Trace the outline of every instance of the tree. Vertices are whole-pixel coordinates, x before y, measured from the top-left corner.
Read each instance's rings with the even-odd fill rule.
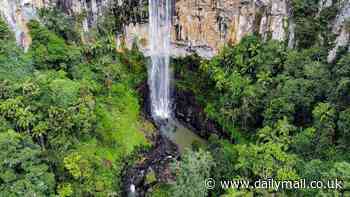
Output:
[[[28,23],[32,41],[29,51],[25,53],[17,46],[12,33],[4,22],[0,20],[0,131],[6,134],[0,134],[0,147],[3,151],[0,155],[0,196],[52,196],[58,194],[62,196],[108,196],[108,194],[120,194],[122,171],[126,163],[132,165],[135,155],[131,153],[139,147],[148,146],[148,141],[140,130],[143,125],[139,116],[140,109],[135,87],[145,80],[146,73],[146,60],[138,50],[127,50],[122,53],[116,51],[114,34],[106,31],[104,35],[91,35],[91,41],[97,45],[94,49],[97,54],[81,53],[81,49],[87,46],[77,41],[76,34],[69,21],[73,17],[66,17],[66,13],[42,13],[40,21],[32,21]],[[17,134],[8,134],[8,130],[14,130]],[[54,176],[57,182],[56,193],[54,191],[55,187]],[[49,173],[47,162],[54,175]]]
[[[300,131],[294,136],[290,146],[291,151],[292,151],[297,154],[300,155],[306,159],[310,159],[319,157],[319,154],[314,151],[317,144],[316,139],[317,132],[316,129],[311,127],[311,128],[302,129],[301,131]]]
[[[331,94],[331,98],[334,103],[337,103],[338,107],[338,108],[343,109],[345,107],[350,105],[350,93],[349,95],[350,89],[350,79],[349,77],[345,77],[340,79],[339,79],[336,84],[336,87],[332,90]]]
[[[342,181],[342,187],[344,188],[340,189],[338,187],[338,190],[334,191],[334,190],[329,192],[339,193],[338,194],[338,195],[342,193],[343,195],[344,193],[344,191],[349,191],[350,187],[350,163],[343,161],[341,162],[335,162],[332,168],[331,168],[328,173],[327,171],[324,175],[327,180],[337,180]]]
[[[298,46],[302,48],[307,48],[312,46],[317,43],[316,42],[318,38],[315,34],[317,34],[319,27],[318,21],[315,16],[317,14],[318,8],[318,0],[292,0],[291,3],[293,11],[293,17],[296,22],[296,37],[298,42]]]
[[[49,196],[54,194],[55,182],[54,175],[49,171],[49,167],[41,158],[42,154],[39,146],[34,144],[27,136],[23,136],[10,130],[0,133],[0,147],[2,151],[0,153],[0,196]]]
[[[310,183],[311,181],[320,180],[325,181],[323,174],[332,167],[332,163],[324,161],[318,160],[320,159],[316,159],[314,160],[309,160],[303,161],[299,163],[298,167],[297,167],[301,177],[306,180],[307,183]],[[318,196],[317,193],[318,195],[320,189],[315,189],[305,188],[300,190],[296,190],[299,196]]]
[[[173,164],[173,171],[177,174],[176,181],[172,186],[171,190],[174,197],[180,197],[184,196],[189,197],[206,197],[208,192],[205,186],[205,179],[209,177],[211,168],[215,165],[212,157],[209,152],[204,151],[200,148],[197,153],[191,150],[187,150],[183,156],[181,161],[177,162]]]
[[[283,150],[283,144],[273,143],[270,142],[265,144],[252,144],[236,145],[235,147],[238,153],[238,157],[237,162],[235,166],[239,173],[240,177],[250,178],[251,177],[258,177],[262,179],[272,178],[276,179],[285,180],[290,180],[297,179],[299,176],[294,169],[299,159],[296,155],[289,154]]]
[[[229,180],[236,176],[237,175],[237,171],[235,167],[235,165],[237,162],[238,156],[236,148],[235,150],[235,145],[231,144],[230,142],[225,140],[221,140],[216,136],[211,136],[209,139],[209,145],[208,149],[210,150],[211,154],[212,155],[216,165],[215,166],[212,170],[211,173],[212,178],[216,180]],[[211,196],[219,196],[220,194],[225,192],[221,187],[217,187],[210,191]]]
[[[350,74],[350,66],[349,68],[350,60],[350,54],[347,54],[341,58],[332,68],[332,69],[334,73],[335,77],[339,79],[343,77],[348,77]]]
[[[79,43],[81,39],[81,37],[78,31],[77,32],[78,25],[80,21],[81,16],[74,16],[76,17],[66,15],[66,14],[60,11],[60,9],[49,7],[51,8],[43,8],[39,10],[40,21],[50,30],[58,35],[62,36],[65,40]]]
[[[14,39],[13,35],[10,30],[8,26],[3,19],[0,19],[0,40]]]
[[[279,120],[285,118],[291,122],[295,121],[294,120],[294,113],[295,111],[294,104],[289,102],[288,101],[286,98],[281,97],[277,98],[271,99],[269,104],[266,108],[264,114],[264,125],[272,125],[278,121]]]
[[[311,60],[308,56],[304,55],[297,51],[296,51],[292,50],[294,51],[289,51],[287,54],[286,60],[284,63],[284,73],[287,73],[289,76],[298,77],[296,78],[304,76],[303,75],[303,69],[304,65],[310,63],[311,61]]]
[[[10,30],[7,24],[0,18],[0,81],[5,80],[10,80],[19,81],[24,80],[22,79],[31,75],[32,67],[31,63],[30,58],[28,58],[20,47],[18,47],[13,34]]]
[[[80,61],[80,50],[75,46],[66,44],[64,39],[51,32],[45,27],[41,25],[38,21],[32,21],[28,24],[31,36],[33,41],[29,51],[34,61],[35,68],[44,69],[50,68],[57,69],[64,69],[68,70],[75,64]]]
[[[254,197],[254,192],[245,190],[232,189],[231,188],[227,190],[225,194],[220,197]]]
[[[295,78],[295,79],[287,77],[284,82],[280,83],[277,88],[277,93],[276,97],[282,97],[286,101],[294,106],[295,113],[297,113],[297,117],[296,115],[294,121],[298,123],[298,125],[302,125],[307,123],[311,121],[310,114],[312,109],[312,105],[315,99],[315,89],[316,89],[312,80],[308,80],[303,78]]]
[[[319,103],[315,108],[313,111],[314,126],[317,130],[316,141],[317,146],[315,151],[320,154],[324,153],[334,146],[336,138],[336,111],[333,106],[332,106],[328,103]]]
[[[339,133],[338,142],[340,143],[340,147],[348,150],[350,145],[350,129],[349,131],[350,125],[350,108],[349,108],[345,110],[341,112],[340,111],[339,117],[339,121],[338,119],[337,125]]]
[[[282,144],[284,150],[287,150],[291,142],[291,138],[292,134],[296,131],[296,127],[288,122],[287,118],[283,118],[273,125],[273,127],[267,126],[266,126],[258,131],[257,135],[258,139],[258,142],[263,143],[267,143],[269,142]]]

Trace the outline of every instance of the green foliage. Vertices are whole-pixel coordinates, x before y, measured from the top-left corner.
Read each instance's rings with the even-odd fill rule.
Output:
[[[63,69],[67,70],[71,67],[76,64],[80,61],[80,53],[79,49],[75,46],[66,44],[64,39],[61,38],[55,34],[51,32],[45,27],[41,25],[38,21],[31,21],[28,25],[30,30],[30,34],[32,38],[32,44],[29,52],[33,59],[35,67],[39,69],[45,69],[49,68],[58,69]]]
[[[296,36],[297,36],[299,42],[298,45],[303,48],[308,48],[313,45],[318,41],[316,35],[315,37],[315,32],[316,32],[320,31],[318,30],[317,21],[313,18],[308,17],[306,18],[298,18],[296,22],[296,27],[295,31],[298,32]]]
[[[235,145],[234,145],[228,142],[229,141],[220,140],[215,136],[211,136],[209,139],[209,149],[214,160],[216,165],[213,169],[212,167],[212,171],[211,175],[214,180],[229,180],[237,176],[238,172],[236,166],[238,155],[237,148],[236,150]],[[219,187],[214,188],[216,189],[210,191],[211,196],[218,196],[226,191]]]
[[[336,78],[348,77],[350,73],[350,69],[348,65],[349,65],[350,61],[350,56],[349,54],[346,54],[333,66],[332,70],[334,73]]]
[[[294,155],[290,155],[283,151],[283,144],[265,143],[267,144],[253,145],[254,144],[246,145],[238,145],[236,146],[238,153],[238,161],[235,167],[246,177],[259,177],[265,179],[269,177],[275,177],[275,179],[286,180],[285,178],[286,173],[289,180],[297,179],[299,177],[293,168],[295,167],[298,158]]]
[[[328,103],[321,103],[317,105],[313,111],[314,125],[318,132],[316,135],[317,137],[316,141],[317,145],[315,151],[319,153],[319,154],[323,152],[321,151],[326,151],[334,145],[335,141],[336,133],[335,135],[336,127],[336,120],[335,122],[336,114],[336,110]]]
[[[10,130],[11,131],[2,131],[0,134],[0,145],[1,149],[0,158],[0,169],[1,173],[0,178],[1,185],[0,186],[0,196],[50,196],[54,194],[55,181],[54,176],[49,170],[48,165],[42,160],[42,152],[39,146],[34,144],[27,136],[22,136]]]
[[[106,32],[120,33],[123,29],[124,26],[129,24],[132,23],[145,23],[148,17],[148,1],[142,0],[140,1],[131,1],[125,2],[121,4],[118,2],[114,2],[110,4],[109,9],[107,9],[107,14],[102,19],[99,26],[99,30],[102,34]]]
[[[272,126],[274,127],[267,126],[258,131],[257,135],[258,139],[257,141],[260,142],[265,143],[269,143],[267,142],[282,144],[284,149],[287,149],[289,144],[291,143],[291,139],[290,137],[296,131],[296,127],[294,125],[290,124],[286,118],[283,119],[278,121]]]
[[[52,103],[55,103],[61,106],[65,107],[75,103],[78,100],[80,85],[79,83],[70,80],[64,79],[53,79],[48,86],[50,99]]]
[[[295,109],[294,105],[293,103],[289,103],[287,98],[276,98],[271,100],[264,113],[264,124],[267,125],[272,125],[282,118],[287,118],[288,120],[293,122],[294,118],[293,113],[294,115]]]
[[[300,191],[300,195],[305,196],[346,196],[346,192],[349,187],[349,168],[350,166],[348,162],[327,162],[319,160],[313,160],[301,163],[301,168],[299,169],[305,179],[309,182],[315,180],[324,180],[325,182],[329,181],[329,186],[335,187],[335,182],[341,183],[341,185],[343,188],[323,190],[321,189],[304,189]]]
[[[278,66],[269,67],[266,65],[260,73],[257,65],[265,65],[261,57],[265,49],[275,50],[275,47],[261,47],[261,43],[259,39],[255,37],[246,37],[238,46],[224,49],[221,54],[212,60],[201,65],[201,70],[205,76],[214,81],[214,89],[216,96],[215,97],[220,99],[211,98],[214,100],[207,103],[206,111],[210,117],[216,120],[228,130],[231,128],[241,128],[246,131],[248,131],[261,120],[261,116],[258,114],[260,110],[261,100],[263,96],[263,90],[269,86],[269,74],[264,78],[264,74],[276,71],[272,68],[277,68]],[[259,77],[259,86],[252,85],[257,81],[257,77]],[[269,58],[266,58],[267,62],[271,63]],[[274,45],[273,41],[270,45]]]
[[[272,41],[267,44],[262,44],[259,38],[251,36],[243,39],[239,46],[224,48],[221,54],[209,61],[203,61],[197,73],[196,81],[204,81],[204,85],[200,85],[191,89],[199,93],[198,99],[203,103],[205,110],[209,117],[220,123],[230,134],[236,140],[240,140],[237,138],[242,138],[237,131],[240,129],[251,133],[256,127],[260,125],[263,119],[261,112],[265,104],[266,92],[273,88],[274,82],[272,77],[282,71],[286,52],[284,47],[276,42]],[[185,84],[192,84],[191,86],[202,83],[192,83],[193,74],[183,80],[190,80]],[[293,113],[292,106],[285,110],[289,113]],[[279,119],[283,117],[265,117],[272,119]],[[268,111],[265,116],[272,116]],[[277,58],[272,55],[277,53]],[[209,78],[211,80],[204,80]],[[204,91],[211,90],[208,92]]]
[[[96,150],[101,151],[101,147],[96,146],[93,141],[89,141],[89,142],[81,146],[78,151],[68,154],[64,159],[64,166],[70,176],[64,178],[66,182],[62,184],[58,189],[60,191],[65,195],[74,193],[74,195],[79,196],[86,194],[94,195],[99,196],[105,196],[112,192],[119,191],[117,180],[114,176],[119,175],[119,166],[115,166],[117,162],[106,158],[106,155],[100,155]]]
[[[295,32],[297,32],[298,45],[303,48],[307,48],[313,45],[317,41],[317,37],[314,32],[318,32],[318,26],[317,21],[315,18],[315,14],[317,13],[318,9],[318,4],[319,0],[293,0],[291,2],[293,10],[296,26]]]
[[[39,10],[40,21],[51,31],[62,37],[67,41],[79,43],[80,41],[80,36],[81,36],[78,31],[78,29],[82,28],[78,24],[82,22],[79,16],[72,17],[65,14],[58,9],[56,8],[43,8]]]
[[[0,18],[0,81],[9,80],[13,80],[20,81],[32,74],[33,68],[30,60],[16,44],[13,34],[10,31],[6,23]]]
[[[67,183],[69,184],[60,184],[58,187],[57,191],[60,197],[68,197],[72,195],[73,193],[72,187],[71,184]]]
[[[242,191],[235,189],[227,189],[229,190],[225,193],[227,194],[222,195],[222,197],[253,197],[254,195],[254,193],[252,192],[246,191]]]
[[[343,182],[343,190],[348,190],[350,187],[350,163],[346,162],[335,162],[333,165],[332,169],[327,173],[324,175],[328,177],[328,179],[333,179],[333,180],[337,179]],[[344,191],[339,191],[342,192]]]
[[[349,162],[348,156],[349,146],[349,96],[350,84],[348,68],[349,62],[348,54],[341,54],[334,64],[327,63],[327,46],[317,47],[310,47],[317,42],[305,36],[305,42],[313,42],[308,44],[304,43],[306,49],[293,50],[285,48],[283,43],[269,41],[263,44],[258,37],[248,36],[235,46],[228,46],[211,60],[198,60],[191,58],[174,61],[181,65],[176,67],[177,88],[181,91],[191,91],[196,95],[196,99],[208,117],[216,121],[233,139],[234,145],[222,140],[211,138],[209,148],[217,164],[211,176],[219,180],[242,179],[254,180],[264,178],[287,180],[304,178],[308,180],[329,180],[330,169],[338,162]],[[293,190],[291,191],[277,191],[276,195],[296,196],[341,195],[344,191],[318,190]],[[299,17],[304,16],[308,19],[307,13],[317,11],[317,1],[305,1],[292,1],[302,15],[294,14]],[[272,190],[252,190],[236,189],[225,194],[228,196],[271,195]],[[216,189],[210,192],[215,197],[227,192]],[[326,17],[328,21],[335,13],[322,13],[320,17]],[[338,178],[348,176],[338,171]]]
[[[292,3],[293,8],[294,12],[294,15],[300,17],[305,17],[313,14],[318,11],[318,4],[319,0],[308,0],[310,1],[302,0],[293,0]]]
[[[159,184],[161,185],[156,185],[153,189],[155,190],[148,195],[150,197],[170,197],[171,195],[169,191],[171,187],[171,186],[163,184]]]
[[[296,134],[292,142],[291,147],[292,150],[299,155],[300,155],[307,159],[312,158],[318,157],[319,155],[315,153],[314,149],[316,145],[316,129],[314,128],[306,128]]]
[[[331,25],[328,24],[335,18],[337,13],[340,6],[338,3],[340,1],[332,1],[332,6],[324,8],[319,12],[320,0],[293,0],[291,2],[293,17],[295,21],[296,25],[295,31],[298,47],[303,48],[309,48],[316,45],[321,45],[327,48],[331,47],[335,38],[331,30]]]
[[[227,46],[211,60],[202,60],[196,55],[175,60],[176,87],[182,91],[190,91],[194,94],[206,117],[211,119],[226,131],[231,141],[210,137],[208,150],[188,151],[171,166],[176,179],[172,184],[157,184],[150,196],[243,196],[345,196],[345,190],[305,190],[279,191],[252,189],[246,190],[241,188],[224,191],[220,187],[208,192],[204,186],[205,178],[212,177],[216,180],[246,179],[253,180],[271,178],[278,180],[291,180],[303,178],[307,180],[344,180],[346,191],[350,186],[349,163],[350,93],[350,55],[341,52],[333,64],[327,63],[326,58],[335,36],[330,33],[330,22],[336,17],[337,7],[332,6],[319,12],[318,0],[292,0],[291,4],[296,27],[297,50],[287,49],[284,43],[273,41],[264,42],[257,36],[248,36],[235,46]],[[4,21],[0,20],[0,145],[2,149],[0,156],[0,196],[107,196],[111,194],[121,195],[121,180],[123,169],[132,164],[138,148],[151,146],[143,132],[138,95],[134,89],[146,80],[146,60],[137,48],[116,50],[115,32],[120,32],[124,24],[143,21],[147,16],[147,3],[138,6],[135,0],[121,6],[113,3],[104,18],[100,18],[96,30],[89,35],[89,43],[83,44],[80,40],[80,23],[83,16],[68,16],[57,10],[40,10],[41,22],[31,21],[29,27],[33,42],[27,55],[17,47],[13,36]],[[154,184],[156,176],[152,170],[146,177],[147,184]]]
[[[183,196],[192,197],[203,197],[207,196],[207,190],[204,183],[205,179],[209,177],[210,173],[210,169],[213,167],[214,163],[212,156],[207,152],[200,149],[197,153],[190,150],[187,150],[182,157],[182,160],[179,162],[174,164],[173,169],[177,174],[176,181],[172,186],[171,190],[172,192],[172,196],[177,197]]]
[[[13,36],[13,35],[10,30],[9,28],[3,19],[0,19],[0,40],[5,40],[14,39]]]
[[[146,178],[146,182],[147,184],[151,184],[157,181],[156,175],[154,171],[155,170],[151,170],[147,173]]]
[[[98,122],[97,126],[96,131],[100,138],[107,143],[111,144],[116,143],[119,147],[118,151],[124,154],[128,154],[132,152],[136,146],[143,145],[147,144],[146,140],[144,136],[138,129],[139,128],[138,117],[139,107],[138,102],[134,96],[132,91],[128,89],[123,85],[119,84],[111,87],[111,94],[106,98],[101,98],[97,107],[96,112],[98,116]],[[114,121],[118,119],[118,122]]]
[[[339,136],[340,145],[341,143],[344,147],[342,148],[345,148],[349,146],[350,138],[350,129],[349,131],[350,125],[350,109],[348,109],[339,113],[339,119],[337,123],[337,126],[340,133],[339,132],[340,138]]]
[[[66,16],[52,10],[44,13],[42,20],[43,25],[36,21],[28,23],[33,42],[27,54],[17,48],[15,42],[4,37],[0,38],[0,128],[3,132],[0,137],[0,146],[4,146],[3,157],[3,178],[8,182],[0,181],[1,192],[0,196],[53,196],[57,194],[61,196],[107,196],[112,193],[120,195],[122,172],[126,164],[132,165],[134,152],[140,147],[150,145],[141,131],[143,125],[140,120],[138,94],[132,89],[145,79],[145,58],[135,50],[127,50],[122,53],[116,52],[115,47],[111,43],[115,40],[110,40],[108,45],[103,44],[97,49],[98,53],[92,55],[79,49],[90,48],[86,46],[75,46],[82,43],[75,41],[74,31],[69,31],[66,18],[54,18],[53,16]],[[0,27],[2,36],[7,36],[7,30],[1,22]],[[7,162],[18,162],[12,165]]]
[[[89,178],[91,176],[92,172],[91,167],[88,161],[82,158],[82,156],[77,153],[73,153],[64,158],[64,165],[65,167],[73,177],[75,179]]]

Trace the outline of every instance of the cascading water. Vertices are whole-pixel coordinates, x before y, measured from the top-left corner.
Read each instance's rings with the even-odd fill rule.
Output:
[[[130,181],[127,189],[128,197],[143,196],[141,192],[145,187],[147,173],[143,170],[156,169],[164,169],[163,166],[167,166],[177,155],[177,148],[173,146],[177,145],[179,150],[182,151],[191,146],[194,141],[200,141],[200,138],[178,123],[172,116],[171,83],[171,74],[169,66],[170,60],[171,21],[172,7],[172,0],[149,0],[149,55],[151,58],[151,62],[149,70],[148,81],[150,89],[151,111],[152,116],[155,122],[159,127],[160,136],[157,140],[156,145],[148,156],[156,155],[156,158],[147,158],[152,160],[145,161],[142,165],[135,169],[139,173],[129,178]],[[145,162],[150,166],[143,166]],[[134,180],[140,180],[137,182]]]
[[[171,115],[170,82],[170,72],[169,68],[170,54],[170,47],[171,25],[171,0],[149,0],[149,26],[150,48],[151,66],[149,70],[149,82],[151,97],[151,112],[154,119],[159,120],[169,119]]]

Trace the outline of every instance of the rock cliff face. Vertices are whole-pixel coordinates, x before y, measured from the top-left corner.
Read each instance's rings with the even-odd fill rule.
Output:
[[[1,15],[5,20],[8,24],[10,28],[14,31],[16,39],[18,44],[22,46],[26,49],[30,44],[31,40],[29,36],[28,35],[28,30],[26,24],[29,20],[36,17],[36,11],[34,7],[29,3],[32,3],[24,0],[0,0],[0,11]],[[39,3],[35,1],[35,4],[39,6]]]
[[[218,49],[228,42],[234,44],[240,41],[246,35],[254,33],[261,34],[265,39],[270,38],[278,40],[289,40],[288,24],[289,14],[289,8],[287,0],[176,0],[174,8],[173,27],[173,36],[172,34],[175,55],[182,55],[190,52],[195,51],[202,56],[209,57],[217,53]],[[132,24],[126,27],[126,31],[127,44],[131,39],[147,40],[146,25],[138,24]]]
[[[176,3],[175,19],[174,21],[175,41],[184,44],[191,46],[195,48],[200,47],[206,47],[216,53],[219,48],[228,42],[234,44],[240,41],[245,35],[253,33],[259,33],[265,38],[270,38],[278,40],[286,40],[288,37],[288,6],[286,0],[178,0]]]
[[[108,0],[0,0],[0,13],[1,15],[9,25],[14,32],[18,43],[20,45],[25,49],[27,49],[31,42],[31,41],[26,24],[29,20],[37,18],[37,10],[41,8],[48,7],[55,7],[59,8],[68,14],[73,15],[82,14],[83,12],[86,13],[86,17],[84,18],[82,26],[84,31],[88,31],[91,26],[96,22],[98,16],[102,14],[104,8],[108,6]]]
[[[172,42],[173,40],[173,55],[182,55],[195,52],[204,57],[210,57],[217,53],[219,48],[226,43],[230,43],[234,44],[240,41],[243,36],[254,33],[259,34],[265,39],[270,38],[287,42],[289,47],[293,47],[296,45],[295,34],[295,24],[292,17],[292,10],[290,4],[291,0],[174,0]],[[37,17],[37,9],[44,7],[58,7],[68,14],[75,15],[86,13],[82,23],[83,31],[89,31],[90,27],[94,25],[98,19],[111,4],[121,6],[128,3],[127,9],[147,11],[147,0],[0,0],[0,12],[15,33],[18,43],[27,49],[30,44],[30,39],[26,25],[29,20]],[[329,22],[336,37],[334,49],[330,51],[328,59],[330,62],[335,58],[337,49],[341,47],[347,47],[349,43],[349,34],[350,0],[338,0],[339,10],[335,20]],[[124,41],[129,48],[135,40],[147,55],[148,37],[148,30],[147,17],[146,15],[141,19],[135,17],[126,24],[122,33],[118,36],[120,41]],[[335,1],[331,0],[319,0],[319,11],[333,5]]]
[[[341,2],[341,6],[340,11],[337,15],[332,27],[332,32],[336,35],[337,35],[335,42],[335,46],[329,53],[328,58],[328,62],[332,62],[335,59],[337,51],[340,47],[347,47],[349,51],[350,49],[349,45],[350,37],[350,0],[345,0]],[[328,3],[329,7],[330,3]]]

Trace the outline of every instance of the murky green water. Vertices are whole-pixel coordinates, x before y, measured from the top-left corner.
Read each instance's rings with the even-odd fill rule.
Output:
[[[167,126],[167,128],[163,130],[163,134],[169,137],[178,147],[181,154],[187,149],[185,148],[191,148],[193,143],[199,144],[201,145],[206,144],[206,141],[189,129],[187,128],[179,122],[175,120],[169,123],[170,126]]]

